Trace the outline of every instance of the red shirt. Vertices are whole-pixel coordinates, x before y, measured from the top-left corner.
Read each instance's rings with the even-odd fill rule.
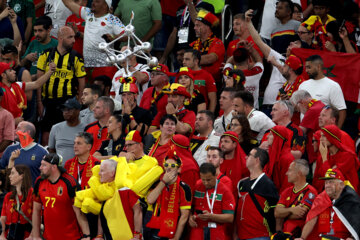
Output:
[[[21,224],[26,224],[29,222],[28,221],[24,219],[24,217],[14,210],[16,207],[17,203],[16,199],[10,199],[12,192],[8,192],[5,196],[1,212],[1,216],[6,216],[6,220],[5,225],[9,225],[13,223],[18,223],[19,220]],[[24,214],[30,219],[32,219],[33,197],[33,188],[30,188],[26,199],[23,203],[22,198],[22,196],[19,196],[19,201],[21,204],[21,209]]]
[[[209,92],[217,92],[217,90],[214,78],[213,77],[210,73],[202,69],[201,70],[195,71],[193,71],[194,81],[194,88],[196,89],[204,96],[207,107],[208,107],[209,102],[208,95]]]
[[[326,235],[330,232],[331,228],[330,227],[331,211],[333,211],[331,207],[329,207],[319,215],[317,225],[317,230],[319,235],[322,234],[326,234]],[[332,227],[334,231],[334,235],[333,236],[338,238],[345,239],[346,239],[352,236],[351,235],[345,226],[341,221],[337,215],[338,214],[334,213]]]
[[[101,146],[103,140],[108,140],[108,133],[107,128],[105,125],[102,129],[99,123],[99,121],[95,121],[95,122],[89,124],[85,127],[84,131],[89,133],[92,134],[93,138],[93,145],[91,150],[90,153],[92,155],[97,151],[98,151]]]
[[[178,9],[179,8],[184,5],[184,1],[182,0],[161,0],[160,3],[162,11],[162,14],[165,14],[174,17],[176,17],[176,13]]]
[[[312,186],[308,184],[307,184],[303,188],[296,192],[295,191],[294,187],[291,187],[287,188],[281,193],[279,201],[277,205],[280,205],[286,207],[284,208],[294,207],[299,205],[302,204],[308,208],[310,210],[312,206],[312,204],[314,200],[317,195],[317,193],[316,189]],[[301,228],[304,226],[306,218],[306,214],[302,219],[285,219],[285,221],[283,227],[283,232],[292,232],[296,227],[300,227]]]
[[[235,208],[235,201],[232,192],[222,181],[218,181],[217,190],[213,208],[213,214],[234,214]],[[195,187],[195,191],[194,195],[193,204],[196,215],[196,210],[204,211],[205,210],[210,211],[207,201],[206,192],[208,192],[210,202],[212,201],[213,195],[215,189],[206,190],[206,189],[202,182],[198,181]],[[196,228],[191,228],[190,237],[189,239],[203,240],[203,227],[207,227],[209,221],[203,221],[197,218],[196,220],[197,226]],[[225,224],[220,223],[216,223],[217,228],[211,228],[210,231],[211,239],[225,239]]]
[[[307,111],[304,115],[303,119],[300,124],[300,126],[307,128],[307,139],[306,150],[308,154],[308,159],[311,164],[315,161],[316,161],[317,155],[314,151],[312,144],[311,145],[313,135],[316,131],[320,129],[318,119],[320,114],[322,110],[325,105],[320,101],[316,101]]]
[[[71,240],[76,240],[81,237],[81,233],[73,207],[73,203],[76,191],[80,189],[80,188],[75,179],[70,175],[66,173],[62,173],[59,179],[54,184],[49,181],[50,180],[38,178],[35,182],[34,192],[35,196],[34,201],[35,201],[43,205],[44,227],[45,225],[44,237],[45,239],[60,240],[66,239]]]
[[[201,54],[204,55],[212,53],[214,53],[217,55],[217,59],[214,63],[207,65],[201,65],[202,69],[207,71],[214,77],[215,81],[221,81],[221,72],[220,68],[224,60],[225,52],[225,48],[223,42],[219,39],[215,37],[211,43],[207,51],[202,49],[206,46],[202,46],[203,44],[204,43],[200,43],[199,49],[196,49],[194,46],[196,41],[195,41],[189,45],[197,50],[199,50]]]
[[[156,115],[155,115],[151,125],[154,126],[159,127],[161,117],[166,114],[166,106],[168,102],[167,98],[168,98],[166,94],[156,92],[154,87],[150,87],[144,92],[139,106],[144,109],[149,110],[154,116],[153,112],[154,113],[151,108],[153,105],[156,109]]]
[[[228,58],[232,56],[233,56],[233,52],[237,49],[236,48],[237,43],[241,41],[241,39],[236,39],[232,41],[231,41],[228,46],[227,51],[227,56]],[[245,40],[249,42],[249,43],[253,43],[253,46],[262,58],[264,57],[264,56],[260,49],[255,43],[251,35]]]
[[[126,188],[122,188],[118,190],[125,214],[130,227],[132,231],[133,233],[134,231],[134,213],[133,208],[139,201],[139,196],[138,196],[130,189]]]
[[[75,25],[78,29],[79,32],[84,33],[85,23],[85,21],[81,18],[79,17],[75,14],[71,15],[66,19],[66,25],[71,25],[71,24]],[[79,37],[75,37],[75,42],[73,46],[73,49],[82,55],[83,55],[83,39]]]
[[[13,116],[15,118],[21,117],[23,113],[23,109],[25,109],[27,104],[25,92],[25,89],[26,83],[20,83],[21,87],[16,83],[12,83],[10,88],[6,85],[0,82],[0,87],[3,88],[4,94],[2,97],[1,106],[5,109],[9,111]]]
[[[191,138],[192,134],[193,135],[195,128],[195,123],[196,117],[194,112],[186,109],[184,107],[184,109],[177,113],[176,112],[177,119],[183,123],[184,123],[190,126],[191,127],[191,131],[186,134],[186,136]]]

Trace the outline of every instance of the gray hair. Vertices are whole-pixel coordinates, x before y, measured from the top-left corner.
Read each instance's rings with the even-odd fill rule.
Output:
[[[274,105],[277,104],[279,104],[287,109],[289,113],[290,117],[292,117],[294,112],[294,107],[290,102],[289,100],[279,100],[275,102]]]
[[[108,165],[110,169],[110,170],[115,172],[117,167],[117,162],[115,160],[111,159],[105,159],[107,160],[103,160],[101,163],[101,165]]]
[[[297,159],[293,161],[295,165],[295,168],[302,173],[303,176],[307,176],[309,173],[309,168],[308,161],[303,159]]]
[[[102,101],[104,103],[104,107],[108,108],[110,112],[111,116],[113,114],[115,106],[114,101],[112,100],[113,99],[107,96],[103,96],[97,99],[99,100],[96,101]]]
[[[93,138],[92,134],[91,134],[87,132],[80,132],[76,134],[76,137],[80,137],[84,139],[86,143],[86,144],[90,144],[93,145]]]
[[[304,90],[299,90],[295,92],[294,92],[291,97],[290,100],[291,104],[295,105],[294,106],[298,104],[300,101],[301,100],[312,98],[312,97],[308,91]]]

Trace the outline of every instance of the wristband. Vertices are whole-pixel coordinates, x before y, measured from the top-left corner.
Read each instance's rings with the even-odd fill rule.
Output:
[[[134,230],[133,237],[138,239],[142,239],[142,234],[139,232],[135,231]]]
[[[134,120],[135,120],[134,116],[132,115],[129,116],[131,121]]]
[[[90,238],[90,234],[84,234],[83,233],[82,238]]]
[[[102,234],[98,234],[95,238],[103,238],[103,235]]]
[[[167,186],[167,184],[163,179],[159,180],[165,184],[165,186]]]

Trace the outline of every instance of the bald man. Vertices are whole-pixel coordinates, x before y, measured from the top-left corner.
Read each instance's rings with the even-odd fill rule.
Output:
[[[42,143],[44,146],[48,144],[49,133],[53,125],[62,121],[64,121],[60,107],[67,99],[72,98],[78,94],[80,99],[85,85],[85,79],[86,73],[84,68],[84,64],[82,56],[72,49],[75,42],[75,33],[69,26],[62,26],[58,32],[58,43],[57,47],[48,49],[39,57],[37,66],[38,70],[37,72],[38,78],[49,71],[49,63],[53,61],[56,65],[56,71],[51,76],[49,80],[45,85],[41,93],[38,90],[37,102],[38,100],[38,113],[42,120],[41,124],[43,133],[42,136]]]
[[[46,149],[34,141],[36,131],[35,126],[31,122],[23,121],[18,124],[16,130],[16,134],[15,139],[20,142],[15,144],[8,146],[4,152],[3,156],[0,161],[0,168],[5,169],[6,167],[11,168],[15,165],[22,164],[26,165],[30,168],[31,172],[32,181],[33,183],[40,174],[39,168],[44,155],[48,153]]]

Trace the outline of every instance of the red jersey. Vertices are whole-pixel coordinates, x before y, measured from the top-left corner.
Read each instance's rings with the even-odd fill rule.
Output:
[[[225,52],[225,48],[223,42],[219,39],[213,36],[210,36],[204,43],[199,39],[191,43],[190,46],[197,50],[203,55],[214,53],[216,54],[217,58],[217,59],[214,63],[207,65],[201,65],[202,69],[207,71],[214,77],[215,81],[221,81],[221,71],[220,69],[222,64],[224,60]]]
[[[77,14],[71,14],[66,20],[66,25],[73,25],[77,27],[79,32],[84,33],[85,23],[85,21],[81,18],[76,15]],[[79,37],[75,37],[75,42],[73,46],[73,49],[82,55],[83,55],[83,39]]]
[[[92,134],[93,138],[93,144],[90,153],[92,155],[101,148],[102,141],[107,140],[108,140],[108,135],[107,126],[101,127],[101,124],[100,126],[99,121],[95,121],[95,122],[89,124],[85,127],[84,131],[89,133]]]
[[[182,110],[176,113],[176,115],[178,119],[178,121],[180,121],[185,124],[189,125],[191,129],[192,130],[185,135],[190,138],[193,134],[195,129],[195,123],[196,117],[194,112],[183,108]]]
[[[312,186],[308,184],[306,184],[303,188],[296,192],[295,191],[294,187],[291,187],[287,188],[281,193],[279,201],[277,205],[280,205],[286,207],[284,208],[295,207],[301,204],[306,207],[310,210],[312,206],[314,200],[317,195],[317,193],[316,189]],[[306,218],[306,214],[302,219],[285,219],[285,221],[283,227],[283,232],[289,232],[293,233],[293,231],[297,228],[303,229],[302,228],[305,223]]]
[[[345,239],[352,237],[348,230],[331,207],[329,207],[319,215],[317,225],[317,231],[319,235],[322,234],[328,235],[328,234],[331,230],[331,226],[335,234],[331,236],[333,236],[338,238]],[[333,213],[333,220],[332,227],[330,224],[331,216]]]
[[[137,204],[139,203],[139,196],[134,193],[131,189],[127,188],[122,188],[118,190],[123,208],[128,222],[133,233],[134,231],[134,214],[133,207]]]
[[[227,58],[233,56],[233,52],[237,49],[236,48],[237,43],[241,41],[241,39],[236,39],[232,41],[231,41],[228,46],[227,51]],[[259,54],[263,59],[264,56],[260,49],[255,43],[251,35],[245,40],[248,41],[250,43],[252,43],[254,48]]]
[[[184,4],[183,0],[163,0],[161,1],[160,1],[162,12],[162,14],[165,14],[174,17],[176,17],[176,13],[178,9],[179,8],[184,5]]]
[[[13,116],[15,118],[21,117],[23,113],[23,109],[26,109],[27,102],[25,93],[25,89],[26,83],[12,83],[10,88],[6,85],[1,82],[0,83],[0,87],[3,88],[4,94],[2,97],[1,106],[5,109],[9,111]]]
[[[44,236],[45,239],[60,240],[66,239],[71,240],[76,240],[81,237],[81,233],[73,207],[73,203],[76,191],[80,189],[80,187],[72,176],[66,173],[62,173],[58,180],[54,183],[52,183],[46,179],[37,178],[35,182],[34,192],[35,198],[33,200],[43,205],[44,227],[45,225]]]
[[[6,221],[5,223],[8,227],[8,225],[15,224],[19,222],[21,224],[30,224],[25,218],[16,211],[15,211],[17,204],[17,203],[16,199],[11,199],[12,192],[8,192],[5,196],[3,203],[1,212],[1,216],[6,216]],[[27,217],[32,220],[33,198],[33,189],[31,188],[30,187],[27,197],[24,202],[22,199],[22,196],[19,196],[19,201],[21,205],[21,210],[25,215]],[[31,229],[31,225],[30,228],[29,232],[25,232],[25,238],[29,236]],[[7,237],[8,231],[5,231],[5,238]]]
[[[231,191],[222,181],[218,181],[217,189],[213,209],[213,214],[234,214],[235,208],[235,201],[233,195]],[[195,190],[193,204],[196,215],[196,211],[202,211],[206,210],[210,212],[210,209],[207,200],[207,192],[209,197],[210,201],[212,201],[213,195],[215,188],[207,190],[201,181],[198,181],[195,187]],[[196,228],[191,228],[190,239],[203,240],[204,238],[203,228],[208,226],[208,221],[203,221],[197,218],[196,220],[197,226]],[[211,239],[226,239],[225,230],[225,224],[221,223],[216,223],[216,228],[210,228]]]
[[[195,71],[193,71],[194,80],[193,78],[194,84],[194,88],[196,89],[204,96],[207,107],[208,107],[209,103],[208,93],[211,92],[217,92],[215,81],[212,75],[206,71],[202,69],[201,70]]]

